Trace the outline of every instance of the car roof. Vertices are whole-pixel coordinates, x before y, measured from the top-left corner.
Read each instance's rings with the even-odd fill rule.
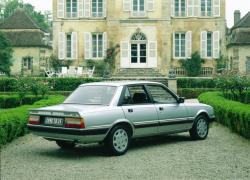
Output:
[[[160,84],[161,86],[161,83],[148,81],[102,81],[104,82],[100,82],[88,83],[80,85],[81,86],[92,85],[109,86],[122,86],[129,85],[144,84]]]

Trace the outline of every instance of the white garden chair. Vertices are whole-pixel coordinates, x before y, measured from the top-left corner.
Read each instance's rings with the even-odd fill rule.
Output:
[[[77,72],[76,71],[75,67],[74,66],[70,66],[69,70],[68,71],[68,76],[71,77],[75,77]]]
[[[60,77],[67,77],[68,75],[68,68],[67,67],[63,67],[62,66],[61,71]]]
[[[83,67],[78,67],[77,70],[77,74],[76,72],[77,76],[81,77],[82,75],[83,77]]]
[[[51,77],[55,76],[55,72],[53,70],[49,69],[46,70],[45,68],[45,73],[47,76],[47,77],[51,78]]]
[[[92,78],[94,74],[95,69],[95,65],[92,69],[88,69],[88,77]]]

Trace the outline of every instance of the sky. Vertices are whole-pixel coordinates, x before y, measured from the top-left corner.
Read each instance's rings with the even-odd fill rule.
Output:
[[[241,16],[243,17],[249,10],[250,12],[250,0],[226,0],[226,16],[228,27],[232,27],[233,23],[234,15],[234,10],[240,10],[241,12]],[[22,0],[25,2],[31,3],[34,7],[35,5],[36,10],[40,11],[51,10],[52,10],[52,0]]]

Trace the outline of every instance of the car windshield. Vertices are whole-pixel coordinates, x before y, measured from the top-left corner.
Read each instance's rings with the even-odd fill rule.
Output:
[[[103,86],[85,85],[87,86],[82,86],[76,89],[64,102],[64,104],[72,104],[91,105],[109,105],[114,95],[117,88],[118,87],[110,86]]]

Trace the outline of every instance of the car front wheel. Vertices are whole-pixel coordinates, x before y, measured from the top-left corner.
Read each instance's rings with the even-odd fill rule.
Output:
[[[108,148],[112,154],[113,155],[119,156],[125,154],[127,152],[130,142],[130,136],[129,132],[126,127],[120,126],[115,126],[111,131],[107,139],[106,144],[108,147]]]
[[[75,147],[75,143],[74,142],[64,141],[56,141],[56,143],[60,148],[65,149],[73,149]]]
[[[206,139],[206,138],[208,134],[209,129],[209,125],[208,118],[206,116],[202,115],[201,115],[197,117],[194,123],[192,129],[188,132],[190,132],[190,137],[191,135],[192,139],[198,140],[202,140]]]

